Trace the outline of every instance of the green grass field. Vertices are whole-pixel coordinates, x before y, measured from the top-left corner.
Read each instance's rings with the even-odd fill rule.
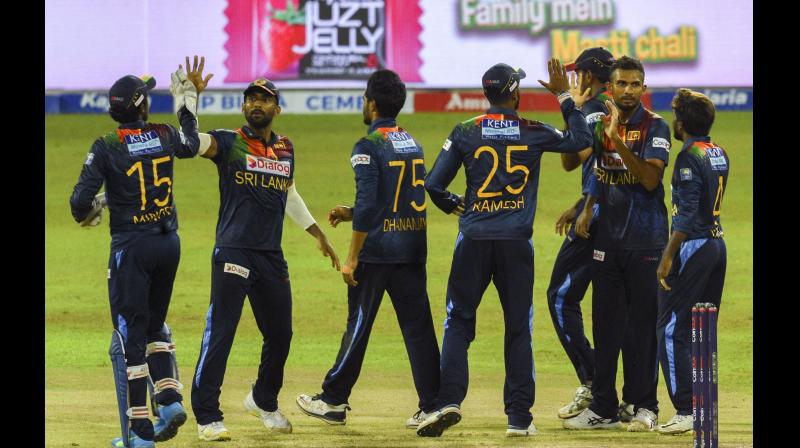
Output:
[[[347,426],[334,428],[300,413],[293,401],[297,393],[316,393],[337,352],[347,313],[345,283],[316,249],[313,239],[287,219],[282,243],[291,273],[294,305],[294,336],[279,404],[294,426],[293,435],[269,435],[257,419],[246,414],[241,403],[257,372],[261,339],[247,302],[229,361],[221,399],[226,424],[234,439],[224,446],[506,446],[525,445],[579,447],[691,446],[691,435],[667,436],[610,431],[572,433],[562,429],[555,411],[570,400],[578,383],[570,362],[558,341],[548,313],[545,293],[554,260],[563,239],[554,233],[555,219],[580,195],[579,170],[565,174],[555,153],[542,158],[537,215],[535,223],[534,350],[537,374],[536,402],[532,410],[539,433],[532,441],[506,440],[502,396],[504,376],[502,313],[495,289],[490,286],[478,311],[476,339],[470,350],[470,389],[463,406],[463,421],[439,439],[422,439],[404,428],[404,420],[417,409],[409,364],[392,306],[386,301],[376,321],[360,379],[353,392]],[[71,218],[68,200],[93,139],[116,126],[108,116],[63,115],[46,117],[45,275],[46,287],[45,320],[45,446],[50,447],[103,447],[120,434],[108,350],[112,327],[107,296],[106,273],[110,239],[106,217],[97,229],[80,228]],[[728,253],[728,269],[719,328],[720,385],[720,447],[753,446],[753,115],[749,112],[720,112],[711,136],[730,152],[732,168],[722,210]],[[189,404],[189,387],[198,355],[209,298],[210,262],[219,202],[218,179],[213,163],[201,158],[175,162],[174,195],[179,214],[182,255],[168,317],[176,344],[189,419],[176,438],[160,445],[186,448],[207,445],[196,440],[196,426]],[[332,205],[353,203],[354,185],[349,157],[353,143],[367,131],[357,115],[279,116],[275,129],[295,141],[298,190],[343,260],[349,244],[350,226],[345,223],[334,230],[327,225],[326,212]],[[437,335],[441,342],[445,312],[445,289],[458,222],[431,205],[428,209],[428,288]],[[416,114],[400,117],[399,122],[424,145],[430,169],[445,137],[456,122],[470,117],[466,114]],[[200,129],[235,128],[243,123],[241,116],[201,116]],[[658,383],[662,422],[674,413],[661,377]],[[559,114],[523,114],[561,127]],[[591,300],[585,300],[583,310],[588,329],[591,333]],[[451,186],[454,191],[464,191],[463,170]],[[155,115],[150,121],[177,123],[173,115]],[[664,178],[669,179],[673,170],[670,164]]]

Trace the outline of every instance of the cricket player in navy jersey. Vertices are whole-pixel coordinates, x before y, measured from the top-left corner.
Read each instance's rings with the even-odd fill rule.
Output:
[[[106,204],[110,212],[111,252],[108,265],[108,286],[113,328],[110,354],[114,371],[122,435],[111,442],[113,447],[155,447],[154,441],[168,440],[176,435],[178,429],[186,420],[178,378],[171,332],[165,322],[180,256],[180,242],[178,234],[177,210],[173,201],[173,158],[191,158],[198,153],[197,93],[181,69],[173,75],[172,91],[176,102],[181,131],[168,124],[149,123],[149,91],[157,85],[154,78],[128,75],[117,80],[109,90],[109,114],[120,126],[94,141],[70,200],[72,216],[83,225],[94,226],[99,223]],[[149,418],[147,403],[148,380],[153,382],[152,398],[159,419],[154,427]],[[196,63],[190,73],[202,74]],[[106,192],[97,194],[104,183]]]
[[[369,338],[384,292],[389,292],[407,349],[420,409],[406,420],[406,428],[414,428],[434,410],[439,384],[439,353],[426,286],[426,211],[427,205],[423,183],[426,173],[422,146],[405,130],[397,125],[396,118],[405,103],[406,88],[396,73],[390,70],[377,70],[369,77],[364,97],[363,120],[369,127],[367,136],[359,140],[354,147],[350,161],[355,172],[356,194],[354,207],[338,206],[329,211],[329,222],[335,227],[340,221],[353,221],[353,230],[348,257],[342,268],[343,279],[348,286],[348,310],[347,324],[335,362],[324,378],[320,395],[298,395],[296,402],[304,413],[333,425],[345,425],[349,396],[360,374]]]
[[[282,386],[284,367],[289,352],[292,333],[292,300],[288,269],[281,247],[284,213],[315,238],[324,256],[331,257],[332,266],[339,270],[338,258],[326,237],[308,211],[293,182],[295,170],[295,150],[288,137],[273,132],[274,119],[280,112],[278,88],[270,81],[259,77],[245,89],[242,111],[248,124],[235,130],[218,130],[199,134],[200,144],[198,154],[215,162],[219,175],[220,205],[212,263],[211,298],[191,392],[192,408],[198,424],[198,439],[205,441],[231,440],[230,433],[224,424],[219,399],[227,362],[243,307],[245,296],[249,298],[256,322],[264,339],[257,377],[253,388],[244,399],[244,410],[261,419],[267,430],[290,434],[292,426],[278,407],[278,394]],[[189,77],[199,91],[205,90],[206,82],[199,77]]]
[[[593,239],[576,238],[572,224],[583,209],[589,178],[593,172],[594,159],[591,146],[578,153],[561,153],[562,167],[568,172],[582,166],[581,188],[583,193],[575,204],[562,213],[556,223],[556,233],[566,236],[555,261],[547,293],[549,311],[558,337],[575,370],[580,383],[572,402],[559,409],[558,416],[563,419],[576,416],[591,403],[591,385],[594,374],[594,351],[584,331],[581,303],[591,280],[590,269]],[[575,62],[565,66],[566,71],[576,71],[576,80],[572,82],[570,91],[577,106],[584,114],[590,128],[609,113],[604,101],[611,99],[607,87],[614,58],[609,51],[601,47],[594,47],[582,51]],[[619,411],[622,421],[630,421],[633,406],[625,403],[629,387],[623,386],[622,392],[623,398]],[[623,343],[623,370],[627,376],[634,355]],[[590,233],[595,226],[600,206],[596,203]]]
[[[666,423],[658,426],[657,431],[664,434],[676,434],[692,430],[691,325],[691,307],[698,302],[709,302],[720,306],[726,270],[726,248],[720,221],[721,207],[730,167],[729,157],[724,149],[712,142],[709,133],[715,117],[715,107],[708,97],[698,92],[683,88],[678,90],[672,102],[674,138],[684,143],[676,158],[671,182],[672,190],[672,232],[657,269],[657,277],[660,284],[658,303],[658,319],[657,330],[660,362],[670,398],[677,412],[675,416]]]
[[[656,335],[657,285],[655,275],[658,259],[667,241],[667,215],[664,203],[663,173],[669,159],[670,139],[669,127],[661,117],[646,109],[641,103],[641,96],[646,90],[643,65],[637,59],[623,56],[612,65],[610,86],[613,100],[606,101],[611,116],[595,124],[594,154],[595,158],[595,176],[591,176],[586,205],[576,223],[576,236],[588,238],[593,204],[600,203],[600,213],[593,237],[592,286],[593,334],[595,346],[595,375],[592,385],[593,398],[590,406],[575,417],[563,421],[563,427],[570,429],[612,429],[622,427],[618,414],[618,399],[615,386],[618,358],[625,338],[630,338],[630,348],[634,351],[635,361],[626,379],[635,414],[628,427],[628,431],[652,431],[657,424],[658,404],[656,392],[658,376]]]
[[[483,92],[491,105],[487,113],[457,125],[446,139],[434,165],[425,180],[425,187],[435,205],[446,213],[460,214],[458,235],[456,240],[447,290],[441,368],[441,384],[436,403],[436,411],[418,426],[419,436],[438,437],[445,430],[461,420],[461,405],[467,393],[468,379],[467,350],[475,336],[476,310],[490,281],[494,282],[503,308],[505,328],[504,352],[506,377],[504,388],[505,413],[508,417],[507,436],[528,436],[536,433],[530,410],[535,398],[535,373],[531,340],[533,317],[533,258],[532,228],[536,206],[540,158],[544,151],[576,153],[591,145],[592,137],[583,114],[577,109],[570,94],[566,71],[557,59],[548,61],[549,82],[539,82],[557,96],[569,131],[562,132],[548,125],[519,117],[520,82],[525,76],[525,71],[496,63],[482,77]],[[446,190],[463,163],[465,168],[467,189],[464,198]]]

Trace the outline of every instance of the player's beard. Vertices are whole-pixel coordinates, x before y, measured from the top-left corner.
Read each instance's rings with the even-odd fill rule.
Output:
[[[273,120],[273,116],[269,115],[265,112],[263,114],[260,118],[254,118],[252,113],[245,117],[247,121],[250,126],[255,129],[263,129],[269,126]]]
[[[673,125],[673,136],[676,140],[681,141],[683,141],[682,134],[682,126],[680,126],[676,121]]]
[[[639,105],[641,103],[640,99],[631,104],[633,105],[623,104],[621,100],[617,100],[615,96],[615,104],[619,110],[623,111],[628,112],[635,110]]]
[[[369,112],[368,113],[367,103],[365,102],[362,110],[363,122],[366,125],[371,125],[371,120]]]

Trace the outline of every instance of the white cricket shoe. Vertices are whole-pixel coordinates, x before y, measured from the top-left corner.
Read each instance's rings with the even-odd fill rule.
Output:
[[[437,411],[431,413],[417,428],[417,435],[423,437],[440,437],[445,430],[459,422],[462,417],[460,407],[456,405],[448,405]]]
[[[431,414],[426,413],[420,409],[414,414],[409,418],[406,421],[405,427],[408,429],[415,429],[426,419],[434,412],[431,412]]]
[[[670,419],[667,423],[660,425],[656,428],[656,431],[662,434],[671,434],[671,435],[684,433],[693,430],[693,419],[692,415],[676,415]]]
[[[654,412],[644,408],[639,408],[627,428],[627,432],[647,432],[655,430],[657,425],[658,417]]]
[[[198,424],[198,438],[202,441],[227,441],[231,440],[230,433],[224,425],[222,421],[218,421],[203,425]]]
[[[576,391],[573,401],[565,406],[559,409],[558,413],[558,417],[562,419],[570,418],[576,416],[581,413],[584,409],[588,408],[592,400],[592,396],[591,389],[585,385],[581,385]]]
[[[322,400],[319,394],[312,396],[301,394],[296,397],[296,402],[301,411],[308,415],[322,420],[331,425],[344,425],[346,422],[346,411],[350,409],[349,405],[345,403],[338,405],[330,405]]]
[[[277,409],[271,412],[263,410],[257,406],[254,400],[252,390],[251,390],[246,397],[243,403],[245,409],[252,415],[260,418],[267,429],[271,431],[288,434],[292,432],[292,425],[284,415]]]
[[[565,429],[576,429],[580,430],[593,429],[619,429],[623,427],[620,422],[608,418],[604,418],[595,413],[591,409],[587,408],[575,417],[563,420],[562,425]]]
[[[628,403],[621,401],[618,407],[618,416],[621,422],[626,423],[630,423],[635,415],[634,408],[634,404]]]
[[[533,422],[526,428],[523,428],[511,425],[508,425],[506,433],[506,437],[526,437],[536,435],[538,432]]]

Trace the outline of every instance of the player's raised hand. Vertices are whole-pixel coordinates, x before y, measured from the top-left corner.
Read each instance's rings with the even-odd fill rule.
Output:
[[[335,228],[338,224],[344,221],[351,221],[353,217],[352,210],[353,208],[341,205],[338,205],[329,211],[328,218],[330,225]]]
[[[619,111],[615,104],[613,100],[606,100],[605,103],[609,111],[609,115],[604,118],[604,130],[606,135],[611,139],[618,135]]]
[[[554,58],[548,59],[548,65],[549,83],[542,80],[537,81],[555,95],[559,95],[565,92],[569,91],[569,84],[565,68],[558,59]]]
[[[583,104],[587,102],[590,97],[591,87],[587,87],[583,92],[581,92],[578,74],[575,72],[570,75],[569,82],[569,92],[572,98],[575,103],[576,108],[581,108]]]
[[[206,87],[209,81],[214,75],[210,73],[203,79],[204,57],[200,56],[198,64],[198,57],[196,54],[193,59],[193,63],[191,66],[189,56],[186,56],[186,65],[187,77],[194,85],[199,95]],[[178,67],[182,69],[182,66]]]

